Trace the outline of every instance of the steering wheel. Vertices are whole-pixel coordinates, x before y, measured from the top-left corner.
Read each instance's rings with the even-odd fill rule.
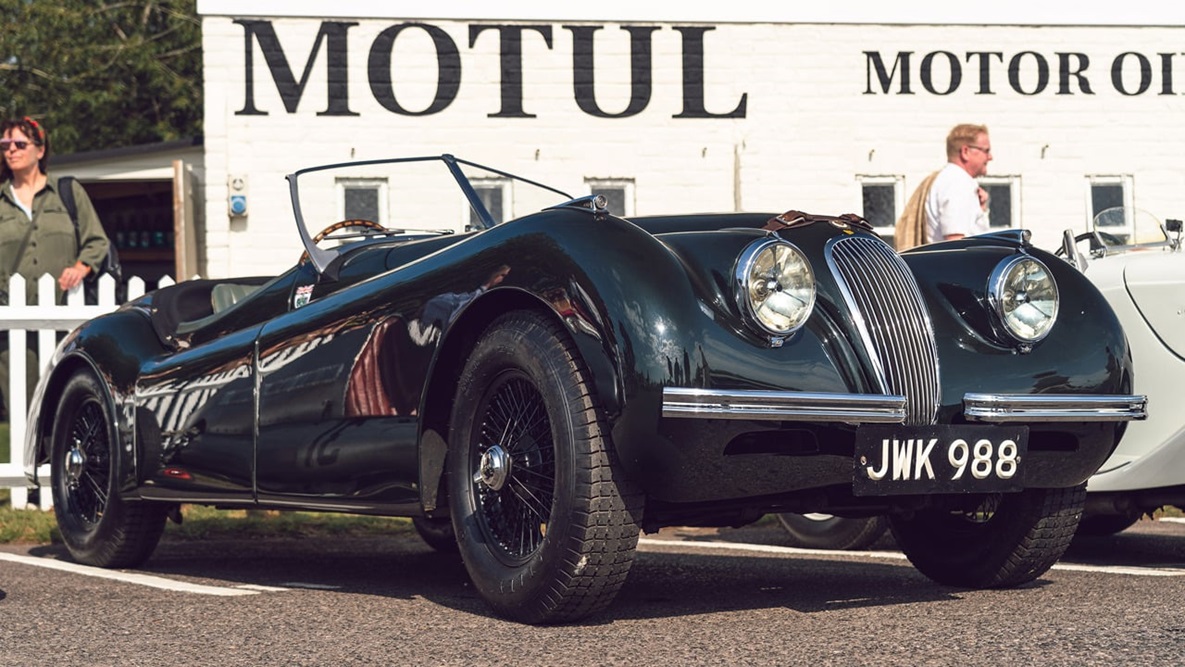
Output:
[[[1090,240],[1090,245],[1089,250],[1092,256],[1097,257],[1105,256],[1108,245],[1121,245],[1120,240],[1112,235],[1095,230],[1090,232],[1082,233],[1075,236],[1073,240],[1075,244],[1079,243],[1085,240]],[[1058,247],[1055,252],[1055,255],[1060,257],[1065,256],[1066,252],[1064,247]]]
[[[386,231],[384,227],[378,223],[367,219],[346,219],[332,224],[323,229],[311,238],[314,245],[328,238],[332,239],[334,233],[345,229],[360,227],[381,232]],[[298,263],[302,264],[309,260],[309,255],[307,249],[301,255]]]

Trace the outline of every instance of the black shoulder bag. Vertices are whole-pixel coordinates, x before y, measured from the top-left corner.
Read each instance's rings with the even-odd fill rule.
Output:
[[[118,287],[122,282],[122,269],[116,248],[109,238],[107,255],[103,259],[98,271],[87,278],[84,288],[88,303],[97,303],[97,280],[100,275],[110,274],[115,280]],[[77,213],[77,205],[74,197],[73,186],[74,178],[70,176],[60,177],[58,184],[58,194],[64,205],[73,224],[76,238],[76,245],[80,253],[82,248]]]

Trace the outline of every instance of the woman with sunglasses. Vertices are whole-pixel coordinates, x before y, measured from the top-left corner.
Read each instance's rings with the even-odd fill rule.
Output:
[[[109,242],[93,206],[84,189],[75,180],[72,187],[77,212],[78,232],[58,191],[58,179],[48,173],[50,147],[46,131],[36,120],[25,117],[0,121],[0,268],[0,305],[8,302],[8,285],[10,276],[20,273],[26,280],[26,304],[37,304],[37,280],[46,273],[55,277],[57,300],[61,301],[64,293],[78,285],[88,276],[96,273],[107,253]],[[8,394],[8,365],[7,336],[0,343],[0,392]],[[30,374],[35,382],[37,372],[36,359],[31,357]]]

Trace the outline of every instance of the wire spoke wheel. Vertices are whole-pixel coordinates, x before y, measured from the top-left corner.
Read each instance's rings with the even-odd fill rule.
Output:
[[[63,540],[72,557],[78,562],[101,567],[135,567],[150,557],[163,532],[168,508],[167,504],[142,501],[125,501],[117,494],[120,451],[115,436],[115,427],[105,388],[95,376],[88,372],[80,372],[69,379],[62,390],[52,434],[51,477],[55,513]]]
[[[483,530],[499,548],[501,559],[509,565],[520,564],[539,549],[545,536],[555,494],[555,453],[551,427],[541,393],[520,373],[510,372],[496,382],[485,401],[478,441],[472,452],[474,494],[477,500],[479,522]]]
[[[108,483],[111,473],[110,445],[101,404],[92,399],[82,404],[72,420],[69,438],[72,446],[65,452],[64,460],[58,462],[59,468],[64,477],[68,510],[73,515],[90,524],[96,524],[102,519],[108,504]]]

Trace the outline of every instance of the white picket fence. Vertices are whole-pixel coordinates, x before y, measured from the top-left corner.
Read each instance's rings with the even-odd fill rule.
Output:
[[[116,281],[106,274],[98,279],[98,304],[86,305],[82,286],[76,287],[67,294],[66,305],[26,305],[26,279],[18,275],[11,278],[8,286],[9,304],[0,308],[0,335],[7,335],[9,354],[9,385],[4,391],[10,427],[9,461],[0,460],[0,488],[9,487],[12,507],[23,508],[29,505],[27,482],[24,473],[23,452],[27,426],[29,398],[26,387],[26,356],[24,352],[30,333],[36,337],[37,358],[43,373],[56,347],[58,332],[70,331],[86,320],[113,311],[116,307]],[[44,274],[37,282],[38,303],[55,304],[55,277]],[[127,279],[127,299],[133,299],[145,293],[145,283],[139,276]],[[44,485],[40,500],[43,507],[50,507],[49,488]],[[40,480],[48,480],[48,465],[39,470]],[[159,281],[159,287],[173,284],[173,280],[166,276]]]

